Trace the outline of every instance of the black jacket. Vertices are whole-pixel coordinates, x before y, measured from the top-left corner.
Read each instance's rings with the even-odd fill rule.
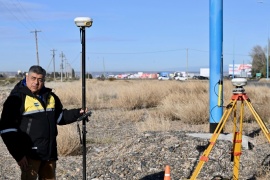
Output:
[[[57,145],[56,141],[57,131],[57,125],[65,125],[76,121],[80,115],[80,109],[74,109],[68,110],[64,109],[58,97],[53,93],[51,89],[43,87],[43,88],[40,92],[40,98],[35,95],[25,86],[24,81],[20,81],[14,88],[4,103],[0,123],[0,130],[1,136],[10,153],[18,163],[25,155],[33,159],[44,160],[57,160]]]

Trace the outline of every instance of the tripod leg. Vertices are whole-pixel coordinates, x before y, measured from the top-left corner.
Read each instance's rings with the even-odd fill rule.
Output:
[[[242,133],[240,132],[235,132],[235,138],[233,143],[234,143],[233,159],[234,159],[233,176],[233,180],[237,180],[239,179],[239,175],[240,161],[240,157],[242,153],[241,152],[242,144],[241,146],[242,142]]]
[[[237,112],[236,114],[237,108],[237,104],[235,107],[234,105],[233,112],[234,116],[233,117],[233,137],[232,142],[234,142],[236,134],[235,132],[237,131]],[[233,155],[231,155],[231,161],[235,160],[233,159]],[[232,149],[232,153],[234,150],[234,149]],[[234,148],[234,146],[232,147]]]
[[[260,117],[251,104],[249,100],[250,99],[245,99],[245,101],[247,104],[250,110],[254,116],[259,125],[266,137],[270,144],[270,136],[269,131],[266,126],[265,124]]]
[[[239,178],[239,176],[240,160],[242,145],[242,138],[243,122],[244,108],[244,104],[242,100],[241,103],[241,107],[239,121],[239,127],[237,127],[237,122],[235,122],[234,129],[233,149],[233,155],[232,153],[234,163],[233,172],[233,180],[238,180]]]
[[[209,144],[207,148],[204,152],[202,156],[201,157],[199,162],[190,179],[193,180],[195,180],[202,168],[205,162],[207,162],[209,158],[208,157],[211,151],[214,146],[217,139],[227,120],[233,109],[236,104],[237,100],[232,100],[229,105],[227,105],[226,109],[223,115],[214,132],[209,142]]]
[[[237,121],[237,115],[236,110],[237,112],[237,106],[234,106],[233,113],[234,113],[233,120],[233,132],[236,132],[237,125],[236,127]]]

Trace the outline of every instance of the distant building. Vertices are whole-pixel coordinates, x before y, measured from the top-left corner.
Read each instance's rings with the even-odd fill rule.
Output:
[[[251,75],[252,65],[250,64],[229,64],[229,76],[242,77],[251,77]]]

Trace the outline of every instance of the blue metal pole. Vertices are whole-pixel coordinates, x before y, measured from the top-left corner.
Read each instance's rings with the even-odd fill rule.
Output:
[[[235,55],[234,57],[235,53],[235,50],[234,52],[235,48],[235,43],[233,41],[233,73],[232,78],[234,78],[234,67],[235,61],[234,63],[235,59]]]
[[[220,87],[218,85],[221,80],[221,84],[223,80],[223,56],[222,52],[223,36],[223,0],[210,0],[210,56],[210,73],[209,96],[209,101],[210,105],[209,109],[210,117],[209,115],[210,129],[210,133],[214,132],[221,118],[223,113],[223,109],[222,106],[217,105],[220,97],[222,101],[223,99],[223,91],[221,88],[221,97],[216,96],[218,91],[219,91],[218,87]]]
[[[269,33],[268,31],[267,45],[267,80],[269,80]]]

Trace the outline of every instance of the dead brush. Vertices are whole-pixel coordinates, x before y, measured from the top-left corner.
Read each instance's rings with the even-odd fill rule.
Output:
[[[184,124],[191,127],[195,131],[201,132],[201,125],[208,125],[210,112],[209,107],[209,81],[185,81],[187,82],[171,81],[141,80],[126,80],[104,81],[88,80],[86,85],[87,107],[96,111],[104,109],[108,109],[112,112],[117,112],[103,117],[104,122],[108,118],[120,121],[130,121],[136,123],[138,131],[149,131],[166,130],[178,121],[178,124]],[[251,100],[252,104],[264,122],[269,124],[269,111],[270,89],[266,86],[256,86],[248,85],[244,87],[248,96]],[[63,102],[64,107],[81,107],[81,81],[76,82],[66,82],[62,84],[54,84],[50,81],[47,86],[53,87],[57,94]],[[233,87],[230,81],[225,80],[224,84],[222,104],[225,109],[230,100],[232,93]],[[244,127],[254,120],[249,110],[245,106],[244,121]],[[69,130],[59,131],[58,144],[64,143],[65,140],[60,140],[66,136],[61,136],[61,132],[68,133],[77,133],[77,130]],[[224,130],[228,132],[232,130],[232,123],[227,123]],[[78,141],[68,143],[74,143],[74,148],[78,147]],[[249,133],[255,129],[248,129]],[[72,136],[79,137],[77,134]],[[67,148],[71,146],[62,147]],[[207,130],[209,128],[203,128]]]

